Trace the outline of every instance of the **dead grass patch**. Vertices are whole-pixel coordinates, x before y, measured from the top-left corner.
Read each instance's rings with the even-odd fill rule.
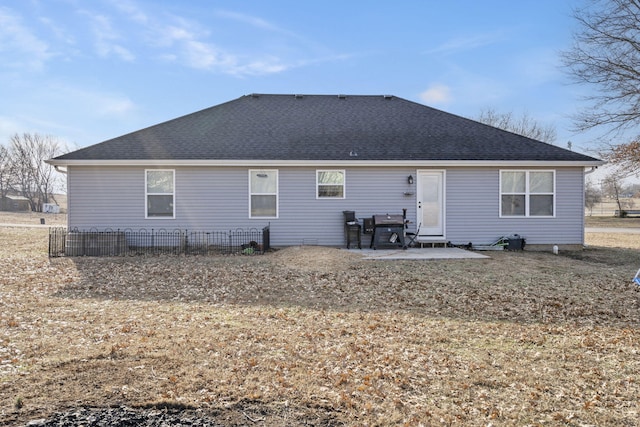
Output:
[[[627,249],[640,249],[640,234],[610,233],[587,233],[585,237],[585,243],[590,246],[599,247]]]
[[[356,255],[337,249],[298,246],[256,257],[163,257],[46,259],[46,230],[0,228],[0,282],[0,421],[6,425],[23,423],[59,410],[79,406],[172,404],[209,411],[229,425],[247,423],[248,417],[268,425],[636,425],[639,414],[640,318],[639,289],[630,282],[639,261],[637,249],[608,249],[600,246],[556,256],[546,253],[492,253],[489,260],[401,261],[364,262]],[[588,236],[594,246],[600,237]]]
[[[0,212],[0,224],[38,225],[41,225],[41,219],[44,219],[45,225],[52,226],[66,226],[67,222],[67,214],[49,214],[37,212]]]
[[[585,216],[585,227],[600,227],[623,228],[640,228],[640,217],[629,217],[621,218],[613,216]]]

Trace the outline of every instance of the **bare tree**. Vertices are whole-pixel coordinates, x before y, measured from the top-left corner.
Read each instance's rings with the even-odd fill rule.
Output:
[[[633,207],[633,201],[623,195],[628,191],[623,181],[624,176],[622,176],[618,171],[614,171],[609,174],[603,179],[601,188],[604,194],[614,199],[618,207],[617,212],[617,216],[622,217],[626,216],[626,209],[629,209]]]
[[[62,153],[62,146],[54,137],[35,134],[25,133],[11,137],[9,150],[11,167],[11,173],[13,181],[11,187],[20,194],[29,200],[32,210],[41,212],[43,203],[49,203],[54,189],[60,184],[61,176],[52,166],[43,161],[54,157]]]
[[[593,209],[596,205],[602,201],[602,193],[592,182],[587,182],[585,188],[585,207],[589,209],[589,214],[592,215],[593,213]]]
[[[492,108],[482,109],[477,119],[479,122],[505,130],[540,141],[546,142],[551,144],[555,142],[557,135],[555,127],[548,125],[542,125],[529,116],[529,114],[525,113],[519,117],[514,116],[512,112],[504,113],[498,113]]]
[[[5,198],[12,186],[13,180],[13,175],[11,169],[12,168],[11,161],[10,152],[4,145],[0,145],[0,198]]]
[[[605,147],[601,150],[600,155],[603,159],[613,164],[616,168],[620,175],[630,176],[640,172],[640,142],[637,140],[632,140],[631,142]]]
[[[606,130],[605,135],[611,132],[633,129],[640,123],[640,49],[640,0],[587,0],[586,6],[574,11],[574,16],[579,25],[571,48],[561,54],[566,71],[574,82],[590,86],[596,92],[584,98],[590,105],[575,116],[575,128],[580,131],[596,128]]]

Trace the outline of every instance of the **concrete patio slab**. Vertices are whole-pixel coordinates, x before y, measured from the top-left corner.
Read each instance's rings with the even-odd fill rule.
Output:
[[[420,260],[443,259],[485,259],[490,257],[480,253],[457,248],[411,248],[406,250],[400,249],[349,249],[350,252],[362,255],[364,260]]]

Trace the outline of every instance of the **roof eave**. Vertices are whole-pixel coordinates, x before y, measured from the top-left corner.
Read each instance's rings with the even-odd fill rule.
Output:
[[[602,165],[606,162],[599,160],[502,160],[249,160],[245,159],[231,160],[172,160],[168,159],[150,160],[105,160],[51,159],[45,162],[53,166],[137,166],[154,167],[160,166],[231,167],[326,167],[330,166],[343,167],[595,167]]]

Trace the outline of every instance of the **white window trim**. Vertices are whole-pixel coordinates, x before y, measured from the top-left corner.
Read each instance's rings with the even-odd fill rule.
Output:
[[[279,169],[248,169],[248,215],[249,219],[279,219]],[[272,172],[276,174],[276,188],[275,193],[252,193],[251,186],[251,178],[253,172],[265,172],[272,173]],[[276,201],[276,212],[275,216],[252,216],[252,195],[275,195]]]
[[[556,170],[540,169],[501,169],[499,172],[499,218],[556,218],[556,202],[557,198],[556,177]],[[503,193],[502,186],[502,178],[503,172],[521,172],[525,173],[525,215],[502,215],[502,196],[505,195],[524,194],[522,193]],[[530,193],[530,173],[535,173],[537,172],[550,172],[553,176],[553,192],[539,193]],[[530,215],[530,195],[549,195],[553,196],[553,215]]]
[[[145,207],[145,219],[156,220],[168,220],[175,219],[176,207],[176,188],[175,184],[176,176],[175,169],[145,169]],[[148,193],[148,172],[152,171],[158,172],[162,171],[167,172],[172,172],[172,183],[173,193]],[[167,216],[148,216],[148,196],[159,195],[167,195],[171,194],[173,198],[173,209],[171,217]]]
[[[317,169],[316,172],[316,185],[315,189],[316,195],[316,199],[321,200],[338,200],[346,198],[346,170],[342,169]],[[341,197],[319,197],[319,186],[321,185],[319,181],[319,172],[341,172],[343,177],[343,192]]]

